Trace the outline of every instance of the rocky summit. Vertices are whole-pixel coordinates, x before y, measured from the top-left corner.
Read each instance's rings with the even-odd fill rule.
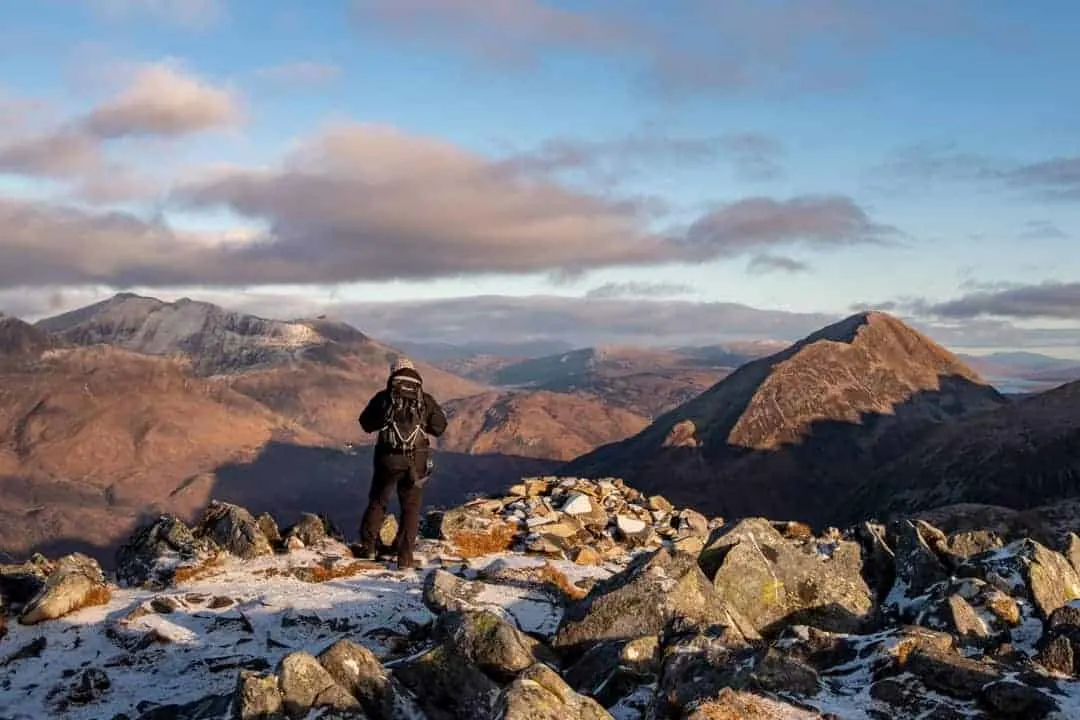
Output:
[[[1053,541],[1026,536],[1021,525],[975,530],[940,516],[941,527],[913,517],[815,533],[805,524],[781,519],[708,517],[634,490],[617,478],[531,477],[499,495],[432,512],[425,519],[417,569],[398,571],[393,564],[355,559],[337,529],[322,516],[307,514],[288,528],[231,503],[212,502],[192,527],[166,514],[139,527],[117,553],[117,573],[105,575],[95,561],[79,553],[0,567],[0,718],[169,720],[283,718],[365,718],[372,720],[680,720],[822,718],[1072,718],[1080,712],[1080,537],[1069,531]],[[381,534],[384,552],[394,536],[393,518]]]

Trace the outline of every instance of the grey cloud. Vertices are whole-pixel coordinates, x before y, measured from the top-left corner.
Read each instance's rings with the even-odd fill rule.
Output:
[[[748,270],[753,273],[759,274],[779,271],[792,273],[797,272],[803,272],[809,270],[808,264],[790,257],[767,254],[758,254],[753,257],[749,263]]]
[[[50,178],[64,178],[95,172],[104,165],[104,158],[100,144],[96,139],[77,130],[62,129],[52,134],[27,138],[0,145],[0,172]]]
[[[782,160],[786,150],[779,139],[756,133],[737,133],[708,137],[685,138],[668,136],[660,132],[650,130],[615,139],[590,141],[567,139],[548,140],[534,151],[515,153],[503,163],[511,170],[530,173],[556,173],[569,170],[590,173],[602,182],[612,183],[634,172],[655,172],[658,164],[665,163],[704,165],[721,162],[730,163],[738,177],[747,180],[771,180],[784,175]]]
[[[607,13],[593,9],[564,9],[547,0],[503,0],[496,8],[483,0],[353,0],[355,25],[360,33],[389,32],[427,47],[440,47],[475,57],[505,71],[510,64],[527,65],[551,47],[598,53],[624,60],[644,69],[639,86],[669,96],[706,91],[732,92],[767,87],[788,90],[819,90],[839,77],[848,79],[857,60],[910,33],[924,37],[937,32],[950,32],[962,22],[967,30],[981,18],[976,12],[957,18],[958,7],[922,0],[899,3],[867,3],[860,0],[783,0],[762,5],[723,0],[692,0],[679,5],[681,23],[673,24],[631,10]],[[830,47],[830,53],[819,53],[821,47]]]
[[[671,282],[625,281],[627,282],[610,282],[591,289],[586,292],[586,297],[604,299],[617,298],[668,297],[695,293],[694,288],[686,284]]]
[[[1080,320],[1080,282],[1067,283],[1049,282],[1043,284],[1015,287],[997,291],[972,293],[951,301],[931,305],[926,309],[935,315],[952,318],[975,318],[983,316],[992,316],[1018,318],[1053,318],[1073,320]]]
[[[876,244],[887,242],[900,233],[896,228],[873,221],[863,208],[847,196],[803,196],[784,200],[762,197],[749,198],[717,207],[693,223],[687,231],[685,241],[689,253],[708,257],[737,254],[800,241],[817,246],[842,246],[867,243]]]
[[[927,182],[973,182],[993,188],[1017,190],[1027,195],[1049,200],[1070,201],[1080,199],[1080,157],[1067,156],[1032,162],[961,151],[955,143],[943,145],[924,144],[900,149],[870,170],[872,176],[884,180],[886,184],[924,188]]]
[[[592,268],[701,261],[763,251],[803,241],[824,248],[879,241],[893,230],[875,222],[848,197],[753,198],[717,207],[688,228],[660,235],[648,229],[658,210],[648,198],[613,198],[573,190],[439,140],[408,134],[385,126],[341,125],[330,127],[285,159],[279,168],[256,171],[226,169],[175,188],[165,205],[171,209],[228,209],[264,231],[250,241],[226,243],[208,234],[183,233],[162,220],[151,221],[126,213],[100,213],[13,200],[0,203],[0,226],[11,228],[0,240],[6,263],[0,271],[0,285],[31,279],[36,282],[92,282],[162,286],[189,284],[217,287],[285,283],[309,284],[467,276],[491,272],[516,273],[550,272],[575,277]],[[117,193],[126,186],[119,175]]]

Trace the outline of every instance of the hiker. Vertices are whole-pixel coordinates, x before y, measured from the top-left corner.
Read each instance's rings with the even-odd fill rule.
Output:
[[[364,432],[378,432],[374,453],[372,482],[368,504],[361,522],[358,556],[375,560],[377,540],[391,495],[396,488],[401,508],[401,520],[393,548],[397,553],[398,569],[415,567],[413,552],[419,528],[419,516],[424,486],[430,477],[433,467],[428,435],[438,437],[445,431],[447,422],[444,412],[434,398],[424,390],[421,376],[407,358],[398,358],[391,366],[386,387],[371,398],[358,420]]]

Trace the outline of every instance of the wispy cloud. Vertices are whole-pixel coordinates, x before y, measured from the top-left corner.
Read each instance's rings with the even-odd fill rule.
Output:
[[[1018,236],[1022,239],[1047,240],[1056,240],[1067,239],[1071,236],[1053,222],[1045,221],[1031,221],[1026,224]]]
[[[695,293],[694,288],[686,284],[669,282],[627,281],[625,282],[610,282],[591,289],[585,293],[587,298],[607,299],[618,298],[664,298],[685,295]]]
[[[786,256],[767,254],[758,254],[751,258],[748,269],[751,273],[760,274],[775,272],[785,272],[789,273],[804,272],[810,269],[807,263]]]
[[[732,0],[693,0],[679,5],[678,23],[627,7],[610,13],[594,7],[564,7],[549,0],[504,0],[496,5],[482,0],[353,0],[355,24],[360,32],[392,32],[403,39],[472,56],[506,70],[508,65],[529,66],[550,49],[606,55],[645,69],[640,85],[668,96],[715,91],[729,92],[766,87],[808,90],[850,80],[857,61],[909,33],[921,35],[952,31],[959,26],[969,27],[980,16],[962,11],[957,5],[915,0],[904,3],[869,3],[858,0],[780,0],[764,4],[743,3]]]
[[[1080,320],[1080,282],[1067,283],[1047,282],[1042,284],[1014,287],[993,291],[975,292],[950,301],[929,305],[925,310],[935,315],[951,318],[972,318],[991,316],[1025,319],[1036,318],[1051,318],[1073,320]]]

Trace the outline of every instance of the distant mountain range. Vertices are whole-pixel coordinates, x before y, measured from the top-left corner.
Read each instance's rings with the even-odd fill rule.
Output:
[[[411,348],[415,362],[451,420],[446,435],[437,442],[439,471],[425,498],[432,505],[458,504],[472,493],[503,490],[524,475],[559,473],[596,477],[622,477],[640,489],[719,516],[767,515],[825,525],[873,515],[924,512],[944,503],[978,502],[1027,507],[1077,495],[1080,412],[1076,383],[1025,400],[1009,400],[985,378],[1005,371],[1038,378],[1070,372],[1067,362],[1032,354],[999,354],[972,360],[984,373],[888,314],[862,312],[793,343],[752,343],[669,349],[583,348],[530,357],[467,353],[508,347]],[[32,324],[0,317],[0,511],[8,520],[0,530],[0,548],[20,555],[35,549],[83,549],[108,562],[113,543],[144,513],[170,511],[188,518],[213,496],[288,517],[296,506],[325,512],[352,533],[366,499],[372,437],[360,432],[355,420],[369,396],[384,385],[389,362],[403,353],[347,324],[324,318],[288,320],[266,319],[187,299],[172,303],[124,293],[101,303]],[[536,345],[513,347],[520,354],[551,349]]]

